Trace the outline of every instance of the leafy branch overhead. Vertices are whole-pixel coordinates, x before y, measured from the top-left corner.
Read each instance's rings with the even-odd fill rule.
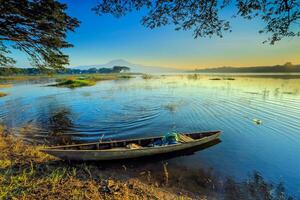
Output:
[[[224,32],[231,31],[229,20],[221,18],[221,11],[227,8],[231,9],[235,7],[235,13],[231,16],[240,16],[246,19],[260,18],[266,23],[265,27],[258,33],[266,33],[270,36],[263,42],[268,42],[272,44],[286,37],[291,37],[300,36],[300,0],[101,0],[93,10],[99,15],[106,14],[111,14],[116,17],[121,17],[133,11],[147,10],[147,14],[142,18],[142,24],[151,29],[171,24],[175,25],[175,30],[193,30],[194,36],[196,38],[216,35],[222,37]]]
[[[16,62],[8,56],[10,52],[8,48],[10,46],[26,53],[31,60],[34,66],[42,67],[61,68],[66,64],[68,64],[68,56],[62,53],[61,49],[71,47],[73,46],[65,41],[67,31],[73,31],[79,24],[78,20],[67,15],[66,12],[67,6],[55,0],[0,0],[0,66],[10,66]]]

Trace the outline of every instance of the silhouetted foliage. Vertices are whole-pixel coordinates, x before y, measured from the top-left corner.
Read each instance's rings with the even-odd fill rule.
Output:
[[[222,37],[224,31],[231,31],[229,20],[222,18],[220,13],[223,9],[235,7],[236,9],[232,16],[240,16],[246,19],[251,19],[259,17],[267,24],[263,29],[258,32],[263,33],[269,33],[272,35],[265,41],[273,44],[285,37],[289,37],[300,36],[299,26],[300,20],[300,0],[294,0],[225,0],[221,1],[215,0],[117,0],[101,0],[94,9],[98,15],[107,14],[111,14],[116,17],[121,17],[130,12],[144,9],[149,11],[142,19],[142,24],[152,29],[170,24],[175,24],[176,30],[194,30],[194,38],[203,37],[216,35]]]
[[[0,0],[0,66],[11,66],[16,62],[7,55],[10,53],[8,47],[11,46],[26,53],[31,60],[33,65],[42,68],[48,67],[53,68],[61,68],[68,63],[68,56],[61,51],[62,48],[72,47],[72,45],[65,41],[67,31],[73,31],[79,24],[78,20],[71,17],[66,14],[67,6],[55,0]]]

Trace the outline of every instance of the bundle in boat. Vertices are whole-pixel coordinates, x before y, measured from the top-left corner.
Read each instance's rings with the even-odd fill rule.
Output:
[[[157,140],[152,143],[151,143],[146,147],[155,147],[160,146],[171,145],[179,143],[184,143],[193,141],[194,139],[189,136],[183,134],[175,133],[169,133],[165,135],[161,140]],[[138,144],[134,143],[131,143],[125,146],[130,149],[136,149],[141,148],[143,147]]]
[[[178,138],[179,142],[184,143],[192,142],[194,139],[189,136],[182,134],[178,134]]]

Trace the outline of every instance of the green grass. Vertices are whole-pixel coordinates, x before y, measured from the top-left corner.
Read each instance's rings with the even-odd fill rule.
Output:
[[[96,84],[96,82],[91,80],[85,80],[77,79],[73,80],[69,79],[70,80],[65,80],[53,85],[54,86],[62,87],[75,88],[79,87],[92,86]]]
[[[109,169],[105,170],[97,165],[86,163],[70,163],[61,161],[39,151],[45,146],[36,146],[25,143],[10,134],[4,135],[6,128],[0,125],[0,199],[22,199],[26,200],[45,199],[89,199],[112,200],[147,199],[162,199],[163,196],[168,196],[174,199],[179,196],[167,191],[161,190],[152,185],[143,182],[139,179],[133,177],[139,177],[128,172],[125,179],[123,176],[127,171],[122,168]]]
[[[132,76],[125,74],[119,75],[121,74],[94,74],[90,75],[85,75],[65,76],[58,76],[56,80],[58,83],[50,86],[54,86],[61,87],[75,88],[79,87],[92,86],[96,84],[96,82],[101,81],[108,80],[127,79],[132,78]]]

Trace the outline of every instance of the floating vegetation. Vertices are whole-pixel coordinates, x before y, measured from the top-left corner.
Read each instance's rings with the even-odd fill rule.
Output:
[[[253,119],[253,122],[258,125],[261,125],[262,124],[262,120],[257,119]]]
[[[278,96],[280,93],[280,88],[276,88],[274,91],[274,96]],[[266,89],[265,90],[266,92]],[[268,92],[269,94],[269,91]]]
[[[282,92],[282,94],[286,94],[291,95],[295,93],[291,92]]]
[[[96,82],[106,80],[113,80],[127,78],[132,77],[128,75],[121,75],[121,76],[117,74],[108,75],[99,75],[95,74],[97,75],[78,76],[69,76],[56,79],[57,83],[49,86],[65,87],[72,88],[73,88],[89,86],[92,86],[96,84]]]
[[[88,86],[92,86],[96,84],[96,82],[95,81],[87,80],[83,80],[79,79],[71,80],[72,79],[68,80],[62,81],[56,84],[50,86],[66,87],[70,88],[74,88]]]
[[[0,97],[8,96],[7,95],[7,93],[1,92],[0,93]]]
[[[270,96],[270,91],[266,90],[265,89],[262,93],[263,98],[265,99]]]
[[[147,74],[143,74],[142,77],[142,79],[147,79],[145,80],[149,79],[153,79],[155,77],[153,75]]]
[[[121,79],[128,79],[133,78],[133,76],[124,74],[125,75],[119,75],[118,78]]]
[[[186,77],[189,79],[191,79],[195,80],[200,79],[200,75],[198,74],[190,74]]]
[[[260,95],[260,93],[258,92],[243,92],[249,94]]]
[[[210,78],[210,80],[235,80],[235,78],[230,77],[226,77],[220,78],[216,77],[218,78]]]
[[[223,80],[235,80],[235,78],[228,77],[224,77]]]

